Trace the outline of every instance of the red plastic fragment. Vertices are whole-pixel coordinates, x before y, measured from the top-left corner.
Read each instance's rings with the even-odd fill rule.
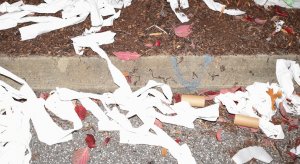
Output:
[[[160,40],[156,40],[155,44],[154,42],[154,46],[155,46],[159,47],[161,44]]]
[[[293,29],[293,28],[285,26],[284,28],[283,26],[283,30],[284,30],[289,34],[294,34],[295,33]]]

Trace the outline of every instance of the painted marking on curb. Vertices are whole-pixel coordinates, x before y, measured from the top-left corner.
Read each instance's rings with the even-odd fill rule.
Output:
[[[199,77],[195,79],[191,80],[193,81],[188,81],[184,79],[177,64],[177,58],[175,57],[171,57],[171,61],[174,72],[175,75],[179,83],[184,86],[187,90],[191,92],[196,90],[200,83],[200,79]]]

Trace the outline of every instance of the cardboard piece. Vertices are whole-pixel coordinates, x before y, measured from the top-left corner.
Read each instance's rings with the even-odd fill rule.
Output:
[[[251,117],[243,115],[236,114],[234,120],[234,124],[241,126],[249,127],[254,128],[259,128],[259,119],[254,117]]]
[[[181,101],[185,101],[189,103],[191,106],[196,107],[204,107],[205,105],[205,98],[204,96],[190,95],[183,95],[185,94],[181,95]]]

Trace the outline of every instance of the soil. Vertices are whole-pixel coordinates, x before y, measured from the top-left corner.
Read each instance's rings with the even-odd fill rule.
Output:
[[[189,0],[190,8],[182,10],[191,20],[186,23],[181,23],[176,17],[166,0],[133,0],[131,6],[121,10],[121,15],[118,19],[114,21],[114,25],[110,27],[103,27],[101,31],[110,30],[117,33],[114,44],[101,46],[110,55],[114,51],[135,51],[144,56],[163,54],[170,55],[202,55],[206,54],[213,55],[244,54],[252,55],[257,54],[285,54],[287,53],[300,54],[300,10],[271,7],[267,9],[261,6],[257,6],[252,0],[221,0],[217,1],[227,5],[227,8],[237,8],[246,12],[248,14],[241,17],[232,16],[220,13],[209,9],[203,1],[199,0]],[[26,56],[30,55],[53,56],[72,56],[76,55],[73,48],[71,38],[82,34],[85,28],[90,28],[90,21],[88,17],[83,23],[78,24],[41,35],[34,39],[25,41],[20,41],[20,36],[18,28],[29,24],[19,24],[18,27],[7,30],[0,31],[0,52],[1,56]],[[279,32],[272,36],[270,41],[267,40],[275,29],[273,18],[285,21],[285,27],[292,28],[294,33],[283,32]],[[174,28],[183,24],[187,24],[192,25],[192,33],[186,38],[182,38],[175,35]],[[39,4],[43,0],[24,0],[25,4]],[[252,18],[257,18],[268,21],[264,24],[259,24],[254,22]],[[156,41],[160,41],[160,46],[156,46],[149,48],[144,45],[149,43],[154,44]],[[85,53],[86,56],[92,56],[97,54],[90,50]],[[166,34],[157,28],[152,25],[160,27],[169,34]],[[151,33],[162,33],[157,36],[152,36]],[[8,0],[9,4],[17,0]],[[288,16],[281,16],[281,12]],[[60,12],[53,15],[59,16]]]

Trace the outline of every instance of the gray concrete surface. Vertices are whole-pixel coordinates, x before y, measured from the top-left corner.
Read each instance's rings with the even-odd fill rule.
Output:
[[[256,81],[265,82],[276,82],[275,71],[275,63],[277,58],[282,58],[300,61],[298,55],[286,55],[270,56],[266,55],[248,56],[239,55],[237,56],[213,56],[205,55],[203,56],[159,56],[143,57],[135,61],[120,61],[115,58],[111,58],[113,63],[122,71],[126,71],[130,73],[132,77],[132,83],[131,85],[134,90],[140,88],[149,80],[155,80],[169,84],[174,92],[196,92],[200,89],[216,89],[238,85],[245,86],[251,84]],[[199,164],[204,163],[212,164],[223,163],[234,163],[231,159],[234,153],[241,149],[251,145],[263,146],[273,159],[272,164],[287,163],[293,162],[287,154],[287,150],[291,149],[290,145],[294,143],[296,138],[300,136],[300,130],[288,132],[286,124],[283,126],[286,137],[284,140],[274,140],[266,139],[265,135],[261,132],[253,133],[246,129],[241,129],[230,123],[209,122],[200,120],[195,120],[195,129],[189,129],[177,126],[165,124],[163,129],[173,138],[179,138],[190,147],[193,155]],[[18,58],[12,57],[1,57],[0,61],[0,65],[26,80],[31,87],[36,91],[49,91],[57,87],[65,87],[80,91],[90,91],[96,93],[102,93],[116,89],[112,81],[105,62],[98,57],[35,57],[28,57]],[[92,129],[84,128],[74,133],[74,139],[68,142],[49,146],[39,141],[33,129],[32,128],[33,136],[30,146],[33,153],[31,164],[66,164],[71,163],[71,157],[74,150],[86,146],[84,139],[87,133],[95,134],[97,146],[91,150],[91,155],[90,164],[157,164],[178,163],[169,153],[166,157],[162,157],[160,147],[144,145],[137,145],[119,144],[119,133],[93,131]],[[92,125],[96,129],[97,123],[95,118],[91,115],[84,120],[84,125]],[[218,142],[215,137],[217,130],[223,128],[222,137],[223,142]],[[111,141],[106,147],[101,144],[107,134],[111,137]],[[250,163],[263,163],[259,161],[253,161]],[[173,133],[180,130],[181,134]],[[299,159],[295,163],[300,162]]]
[[[170,85],[174,91],[187,92],[196,92],[197,90],[205,88],[210,89],[214,89],[228,87],[236,85],[245,86],[251,84],[256,81],[263,82],[276,82],[275,71],[275,63],[277,58],[282,58],[300,61],[298,55],[282,55],[270,56],[266,55],[248,56],[239,55],[235,56],[213,56],[205,55],[203,56],[157,56],[143,57],[135,61],[121,61],[114,57],[111,57],[112,62],[123,72],[129,72],[132,77],[132,85],[133,90],[137,89],[145,85],[148,80],[155,80],[160,82],[164,82]],[[33,89],[37,91],[44,90],[51,90],[57,87],[65,87],[81,91],[91,91],[100,93],[115,90],[116,86],[114,85],[106,64],[104,60],[97,57],[42,57],[35,56],[31,57],[22,57],[18,58],[12,57],[1,57],[0,62],[0,66],[8,69],[17,75],[25,79]]]

